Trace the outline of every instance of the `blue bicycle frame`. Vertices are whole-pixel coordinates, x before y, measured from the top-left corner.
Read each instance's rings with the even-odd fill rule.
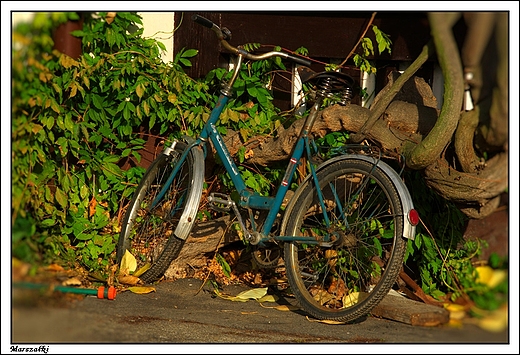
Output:
[[[277,190],[275,197],[268,197],[262,196],[248,189],[236,165],[223,141],[222,137],[215,125],[228,101],[231,92],[230,87],[235,77],[234,75],[226,89],[223,89],[216,105],[213,109],[199,137],[188,145],[179,160],[170,177],[154,201],[153,205],[157,204],[162,199],[190,150],[195,146],[202,145],[207,155],[205,144],[209,138],[231,179],[239,195],[238,205],[242,207],[269,211],[261,231],[261,244],[269,239],[282,241],[297,240],[316,243],[316,239],[309,237],[283,236],[268,237],[292,180],[296,169],[304,152],[310,157],[311,153],[309,139],[309,133],[316,118],[318,110],[322,100],[317,100],[308,116],[293,150],[290,160],[282,180]],[[317,181],[316,171],[314,165],[310,164],[311,173],[315,181]],[[317,189],[323,212],[325,210],[320,188]],[[328,219],[325,212],[326,223],[328,224]]]

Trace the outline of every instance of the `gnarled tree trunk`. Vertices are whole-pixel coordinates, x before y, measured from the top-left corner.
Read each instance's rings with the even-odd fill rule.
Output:
[[[451,29],[462,13],[430,13],[429,18],[433,42],[426,44],[422,53],[402,75],[393,74],[387,86],[379,93],[370,110],[356,105],[328,107],[322,111],[322,119],[316,123],[313,134],[323,135],[329,132],[346,130],[354,133],[353,138],[359,140],[365,138],[376,143],[385,150],[405,155],[408,168],[423,171],[427,184],[445,198],[459,204],[462,211],[471,218],[482,218],[492,213],[498,205],[499,197],[508,187],[508,45],[507,41],[508,19],[506,13],[463,13],[468,27],[466,39],[461,52],[457,46]],[[290,128],[278,133],[276,137],[257,137],[244,144],[249,151],[248,162],[263,165],[288,158],[293,145],[301,129],[302,121],[296,121]],[[433,53],[434,48],[445,79],[442,109],[437,110],[436,100],[429,86],[422,79],[412,76]],[[473,96],[474,110],[463,111],[465,88]],[[234,151],[240,149],[241,143],[237,140],[230,144]]]

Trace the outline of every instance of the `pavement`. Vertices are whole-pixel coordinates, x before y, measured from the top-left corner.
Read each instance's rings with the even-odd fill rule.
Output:
[[[328,324],[309,318],[301,311],[292,309],[285,299],[280,299],[276,302],[259,302],[253,299],[243,302],[233,301],[216,296],[209,284],[202,286],[202,281],[197,279],[182,279],[154,284],[154,291],[144,294],[138,294],[127,291],[118,293],[113,300],[99,299],[95,296],[71,295],[64,301],[64,295],[60,299],[44,296],[34,290],[13,289],[11,303],[11,339],[5,339],[6,332],[2,331],[2,353],[31,350],[42,353],[46,346],[49,353],[106,353],[177,352],[181,351],[198,352],[264,352],[274,351],[278,353],[296,351],[300,353],[329,351],[331,347],[350,352],[362,347],[359,351],[367,352],[370,346],[375,346],[378,352],[421,353],[425,352],[518,353],[518,338],[516,334],[511,338],[510,328],[497,332],[487,331],[470,322],[464,322],[456,327],[447,324],[434,327],[413,326],[391,320],[369,316],[351,324]],[[249,287],[242,285],[230,285],[221,290],[223,294],[235,296]],[[2,330],[7,315],[2,311]],[[316,344],[327,345],[326,348],[315,348]],[[381,343],[395,348],[380,348]]]

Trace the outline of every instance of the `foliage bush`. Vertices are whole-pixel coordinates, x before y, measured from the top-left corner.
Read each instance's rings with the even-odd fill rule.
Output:
[[[43,262],[59,261],[71,265],[80,264],[88,270],[107,271],[116,242],[124,207],[145,170],[138,165],[145,140],[139,134],[140,126],[160,137],[174,138],[186,134],[192,136],[201,129],[218,94],[218,84],[227,71],[221,68],[212,71],[202,80],[193,80],[182,70],[198,52],[188,49],[179,51],[172,63],[162,63],[160,53],[164,48],[160,42],[142,37],[141,19],[137,14],[121,12],[111,19],[105,13],[85,14],[83,30],[72,33],[82,39],[83,55],[77,60],[53,50],[52,30],[61,22],[79,19],[76,13],[38,13],[32,23],[20,25],[13,33],[12,121],[12,195],[13,255],[23,260]],[[220,130],[224,133],[227,126],[241,133],[243,139],[273,129],[279,122],[278,112],[273,105],[271,95],[265,84],[265,74],[280,63],[266,62],[256,63],[237,80],[236,96],[222,115]],[[249,172],[248,185],[258,190],[269,188],[265,181]],[[129,160],[133,167],[127,170],[120,169]]]

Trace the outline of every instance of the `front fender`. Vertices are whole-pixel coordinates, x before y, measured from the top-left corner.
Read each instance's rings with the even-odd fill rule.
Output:
[[[175,236],[183,240],[187,240],[197,216],[199,206],[202,194],[204,179],[204,155],[203,150],[200,145],[196,145],[192,143],[185,149],[190,150],[189,154],[192,154],[194,164],[193,169],[193,173],[190,192],[187,203],[174,232]]]

